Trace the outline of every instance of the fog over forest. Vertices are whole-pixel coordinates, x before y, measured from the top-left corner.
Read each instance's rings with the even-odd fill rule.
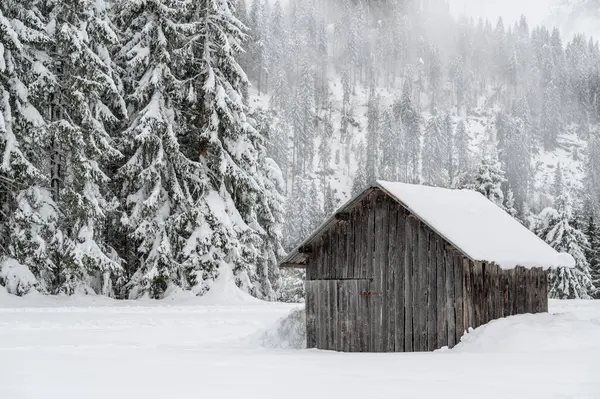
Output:
[[[344,203],[377,179],[479,191],[559,251],[571,253],[578,267],[551,272],[550,296],[557,298],[588,298],[600,295],[600,159],[600,48],[589,20],[597,11],[596,2],[551,0],[534,2],[455,0],[234,0],[211,2],[206,0],[82,1],[80,6],[36,0],[6,0],[0,6],[0,151],[3,155],[0,176],[0,284],[17,296],[33,291],[51,294],[100,294],[121,298],[162,298],[182,289],[202,296],[221,278],[264,300],[300,301],[303,295],[303,272],[280,272],[276,264]]]

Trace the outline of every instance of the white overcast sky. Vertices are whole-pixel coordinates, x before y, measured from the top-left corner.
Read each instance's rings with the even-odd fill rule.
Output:
[[[558,0],[449,0],[450,6],[452,11],[455,15],[464,14],[478,18],[483,17],[495,21],[501,16],[505,19],[507,23],[512,23],[518,20],[521,15],[525,15],[532,25],[536,25],[542,22],[549,16],[551,12],[550,8]]]
[[[463,14],[477,18],[481,17],[489,19],[493,24],[501,15],[507,25],[515,22],[524,14],[527,18],[531,27],[543,23],[550,27],[556,26],[562,31],[563,35],[570,37],[575,33],[582,33],[600,38],[600,21],[598,20],[600,13],[593,15],[589,13],[572,13],[573,6],[569,4],[578,3],[578,0],[448,0],[452,12],[457,16]]]

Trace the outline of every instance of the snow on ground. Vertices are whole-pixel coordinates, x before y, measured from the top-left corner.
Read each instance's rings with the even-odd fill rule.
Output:
[[[87,398],[262,398],[460,398],[471,397],[494,398],[600,398],[600,302],[551,302],[551,314],[517,316],[491,323],[474,331],[455,349],[416,354],[349,354],[311,350],[274,349],[291,345],[264,345],[264,335],[281,338],[285,331],[298,331],[291,324],[302,317],[286,318],[282,324],[276,322],[301,305],[269,304],[256,301],[229,301],[227,305],[205,304],[203,300],[177,297],[170,301],[115,301],[104,298],[52,298],[37,296],[18,298],[6,295],[0,286],[0,398]]]

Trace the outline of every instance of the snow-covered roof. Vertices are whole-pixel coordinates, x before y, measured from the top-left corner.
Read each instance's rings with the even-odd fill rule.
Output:
[[[470,258],[477,261],[493,262],[503,269],[510,269],[520,266],[528,268],[537,267],[549,268],[562,267],[574,267],[575,261],[570,255],[558,252],[499,207],[477,192],[469,190],[456,190],[392,182],[378,181],[377,186],[397,200],[412,213]]]
[[[467,190],[456,190],[392,182],[378,181],[372,187],[343,205],[338,212],[342,212],[356,205],[373,189],[379,189],[385,192],[465,255],[473,261],[492,262],[504,269],[512,269],[518,266],[528,268],[541,267],[545,269],[560,267],[575,267],[575,261],[569,254],[559,253],[499,207],[478,192]],[[318,238],[338,221],[334,215],[328,220],[279,264],[283,267],[304,267],[307,255],[301,250]]]

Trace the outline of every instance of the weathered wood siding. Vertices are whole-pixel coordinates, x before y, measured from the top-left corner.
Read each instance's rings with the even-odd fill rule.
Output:
[[[352,209],[345,210],[345,217],[325,233],[311,248],[307,268],[306,299],[308,347],[351,352],[407,352],[430,351],[446,346],[452,347],[460,341],[464,331],[471,327],[475,328],[494,319],[520,313],[546,312],[548,306],[546,273],[540,269],[527,270],[523,268],[507,271],[502,270],[495,265],[469,261],[445,240],[394,200],[377,189]]]

